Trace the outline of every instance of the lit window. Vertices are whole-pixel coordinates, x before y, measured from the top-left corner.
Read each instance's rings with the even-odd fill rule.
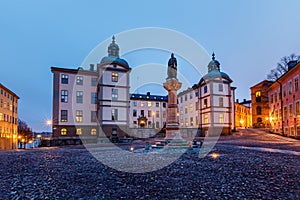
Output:
[[[118,100],[118,89],[114,89],[113,87],[112,92],[112,100]]]
[[[76,110],[76,117],[75,118],[76,122],[82,122],[83,120],[83,111],[81,110]]]
[[[118,120],[118,109],[113,109],[112,108],[111,113],[112,118],[110,119],[114,120]]]
[[[61,83],[64,84],[68,84],[68,75],[62,74],[61,77]]]
[[[91,122],[97,122],[97,111],[91,111]]]
[[[76,79],[76,84],[79,85],[83,85],[83,76],[77,76]]]
[[[199,104],[198,100],[195,104],[195,109],[198,110],[199,110]]]
[[[68,120],[68,111],[66,110],[61,110],[61,122],[67,122]]]
[[[261,102],[261,92],[259,91],[258,90],[255,94],[256,98],[256,102]]]
[[[188,127],[188,118],[185,118],[185,127]]]
[[[190,120],[190,126],[193,126],[194,125],[193,121],[193,117],[191,117]]]
[[[296,115],[298,115],[299,117],[300,113],[300,102],[298,102],[300,101],[296,102]]]
[[[93,93],[95,92],[91,93],[91,103],[93,104],[97,104],[98,99],[97,94],[98,93]]]
[[[220,123],[224,123],[224,114],[220,114],[219,117],[219,121]]]
[[[206,113],[204,116],[204,124],[208,124],[208,115]]]
[[[141,102],[140,105],[140,107],[144,107],[144,102]]]
[[[61,131],[61,135],[67,135],[67,129],[66,128],[62,128]]]
[[[83,103],[83,92],[81,91],[77,91],[76,94],[76,103]]]
[[[206,108],[208,107],[207,99],[204,99],[203,107]]]
[[[97,134],[97,130],[95,129],[91,129],[91,135],[96,135]]]
[[[67,103],[68,101],[68,90],[61,90],[61,102]]]
[[[159,111],[156,111],[156,118],[159,118]]]
[[[188,112],[188,108],[186,106],[185,108],[185,114],[189,113]]]
[[[97,78],[91,78],[91,86],[97,86],[98,82],[97,83]]]
[[[148,102],[148,107],[152,107],[152,102]]]
[[[148,116],[149,118],[152,117],[152,111],[150,110],[148,110]]]
[[[291,103],[289,106],[289,116],[292,117],[293,117],[293,105]]]
[[[190,103],[189,108],[190,108],[190,112],[193,112],[193,105],[194,104]]]
[[[118,82],[118,73],[116,72],[112,72],[112,82]]]
[[[79,135],[83,134],[82,133],[82,129],[81,128],[77,128],[76,130],[76,134]]]

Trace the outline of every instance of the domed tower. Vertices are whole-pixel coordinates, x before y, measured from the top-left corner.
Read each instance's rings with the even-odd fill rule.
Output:
[[[230,135],[234,127],[234,92],[235,88],[231,86],[232,81],[228,75],[220,70],[220,62],[215,59],[215,55],[213,52],[212,59],[207,66],[208,70],[208,73],[202,77],[199,83],[199,101],[200,109],[199,116],[200,122],[199,127],[202,131],[202,136],[209,135],[217,135],[221,133],[223,135]]]
[[[130,86],[129,85],[130,73],[131,69],[128,64],[126,60],[119,57],[119,51],[120,49],[115,40],[115,36],[113,36],[112,41],[108,47],[108,55],[102,58],[100,62],[97,66],[97,70],[99,74],[98,97],[98,115],[100,126],[100,136],[107,136],[113,138],[123,137],[128,134],[129,122],[129,116],[128,116],[130,104],[129,93]]]

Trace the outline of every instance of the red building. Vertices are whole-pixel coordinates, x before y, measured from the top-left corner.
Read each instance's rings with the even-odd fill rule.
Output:
[[[268,93],[269,99],[269,118],[271,127],[271,131],[292,137],[300,137],[300,91],[299,86],[300,66],[300,62],[296,63],[292,61],[289,65],[289,70],[269,87]]]

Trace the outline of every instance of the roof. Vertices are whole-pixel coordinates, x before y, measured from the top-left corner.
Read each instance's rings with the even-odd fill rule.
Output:
[[[144,100],[159,101],[166,101],[167,103],[168,99],[168,96],[157,95],[143,94],[131,94],[130,97],[131,100]]]
[[[17,95],[9,89],[2,84],[0,82],[0,87],[6,90],[6,92],[10,93],[12,95],[18,99],[20,99],[18,95]]]
[[[97,72],[96,71],[84,70],[84,69],[80,67],[76,69],[65,68],[55,67],[51,67],[51,72],[56,72],[54,71],[61,72],[62,72],[74,74],[82,74],[93,75],[97,75]]]
[[[112,63],[121,64],[121,66],[127,66],[125,67],[129,68],[129,65],[126,60],[122,59],[118,57],[110,56],[107,56],[103,57],[100,63],[102,64],[103,63]]]
[[[265,83],[268,84],[272,84],[273,82],[274,81],[264,80],[251,87],[249,88],[251,89]]]

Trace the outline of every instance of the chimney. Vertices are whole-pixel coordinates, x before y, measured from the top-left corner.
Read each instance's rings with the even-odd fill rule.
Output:
[[[293,61],[289,61],[287,64],[288,66],[288,70],[292,69],[297,63],[299,61],[295,60],[291,60]]]
[[[246,102],[246,99],[243,99],[243,102]]]
[[[150,92],[147,92],[147,96],[151,97],[150,96]]]
[[[236,99],[236,103],[239,103],[239,99]]]
[[[90,71],[94,71],[94,64],[90,64]]]

